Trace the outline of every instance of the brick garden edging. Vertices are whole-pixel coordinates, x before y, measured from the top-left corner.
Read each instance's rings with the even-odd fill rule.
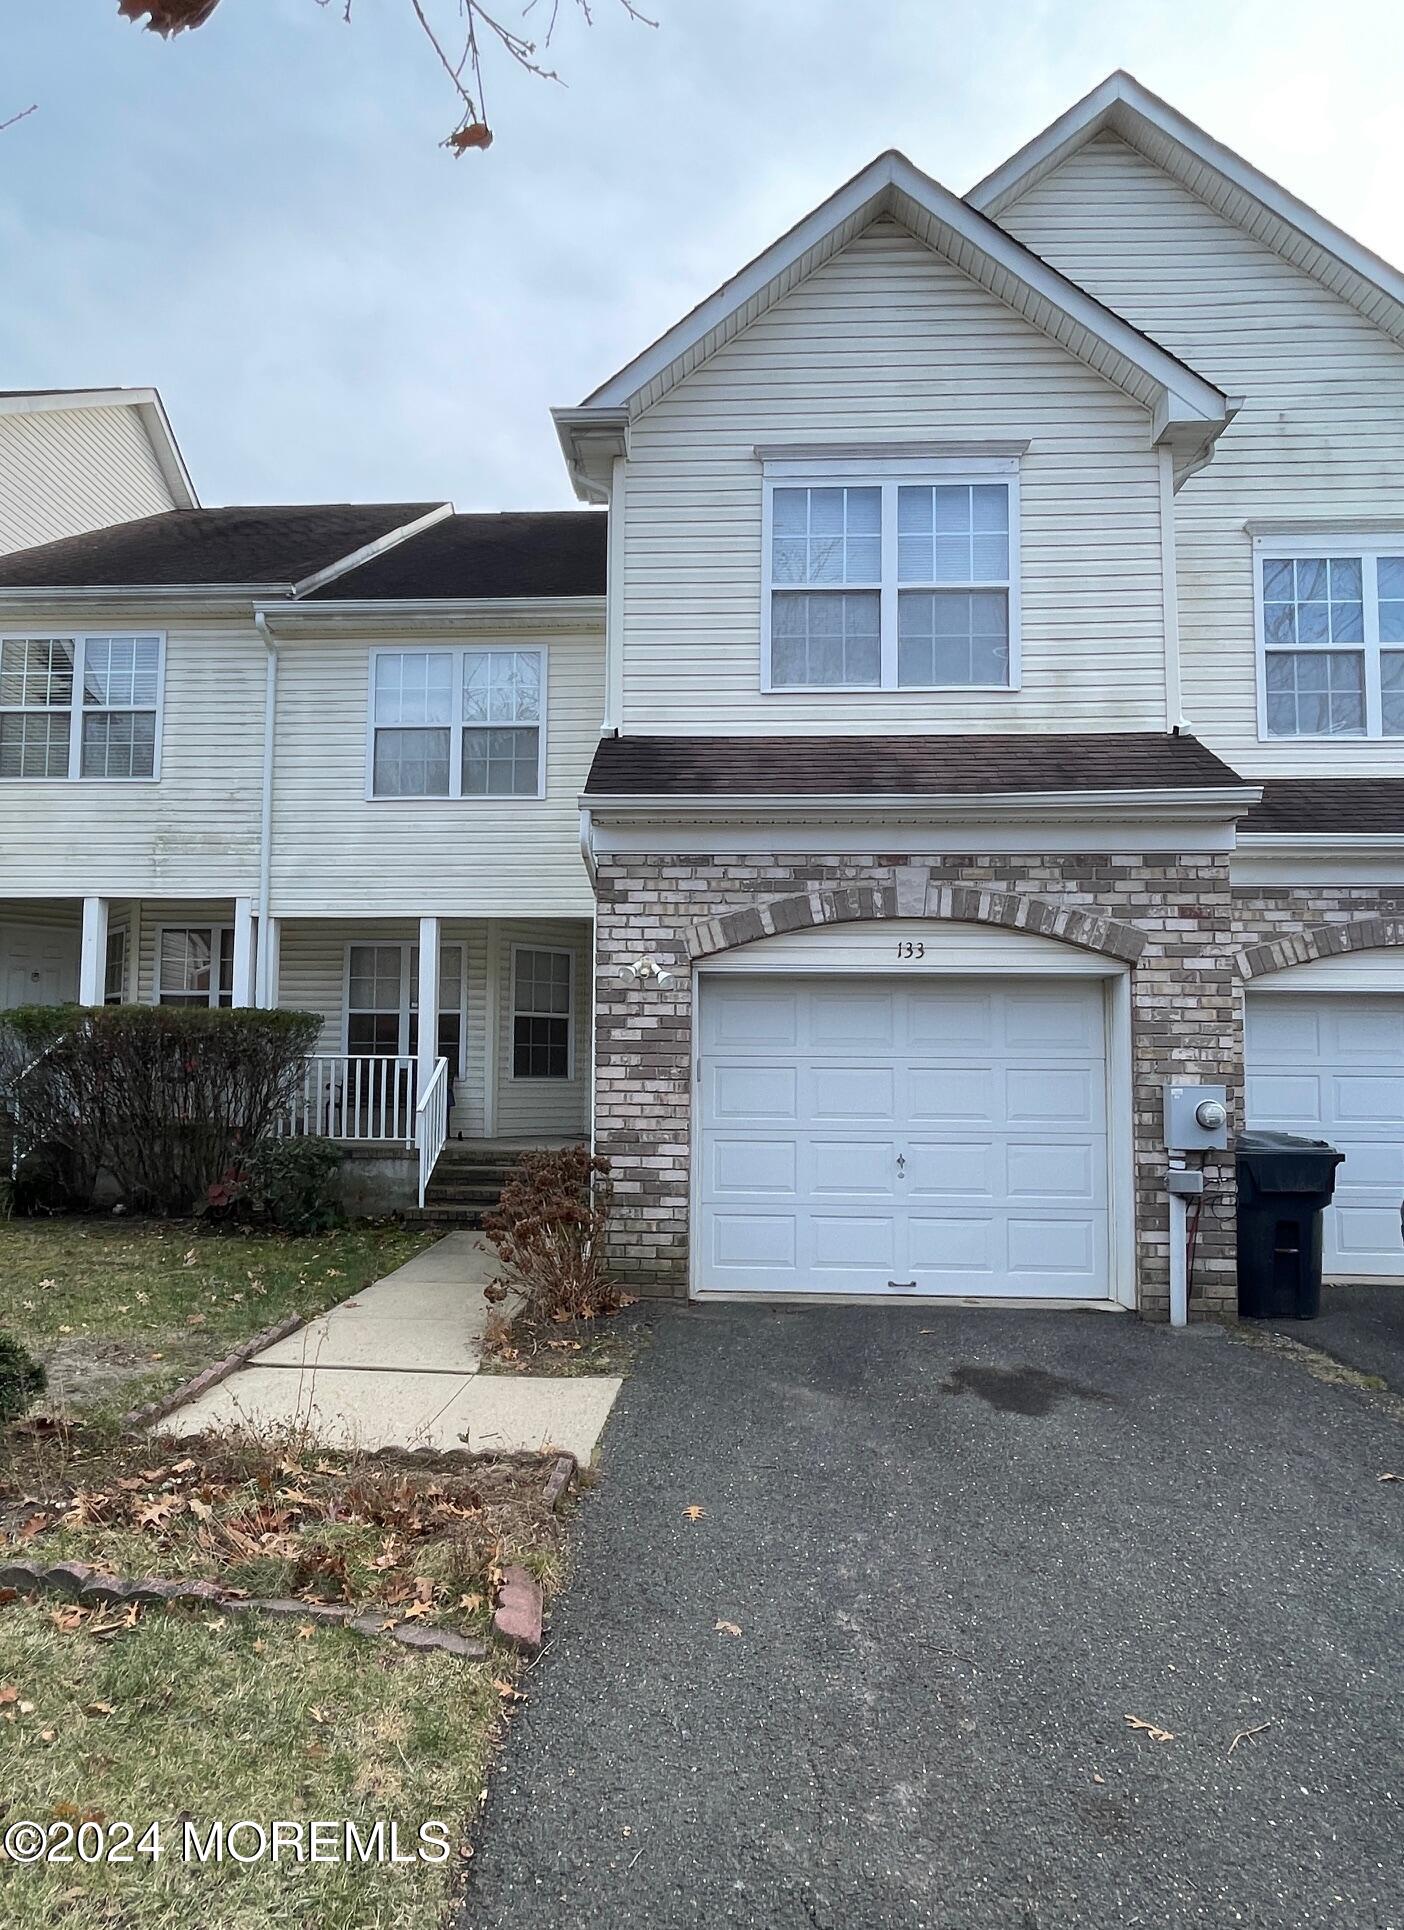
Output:
[[[556,1460],[543,1490],[542,1498],[544,1505],[553,1511],[557,1510],[577,1470],[577,1462],[572,1454],[562,1454]]]
[[[218,1384],[265,1349],[294,1334],[320,1315],[293,1313],[242,1343],[227,1356],[166,1395],[123,1416],[123,1427],[134,1429],[146,1426],[168,1415]]]
[[[358,1610],[349,1605],[310,1603],[293,1599],[255,1598],[231,1594],[212,1581],[187,1581],[153,1578],[126,1579],[104,1574],[81,1562],[68,1561],[47,1565],[14,1560],[0,1564],[0,1587],[22,1594],[51,1594],[86,1607],[139,1605],[145,1607],[195,1606],[311,1622],[324,1627],[344,1627],[367,1638],[386,1637],[416,1651],[445,1653],[467,1660],[484,1660],[488,1652],[486,1643],[449,1630],[395,1621],[389,1610]]]

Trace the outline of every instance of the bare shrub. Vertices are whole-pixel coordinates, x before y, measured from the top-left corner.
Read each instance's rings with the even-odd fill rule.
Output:
[[[613,1200],[609,1161],[581,1145],[524,1153],[504,1189],[497,1207],[483,1218],[484,1231],[504,1270],[488,1291],[488,1298],[500,1301],[511,1291],[522,1295],[529,1316],[560,1321],[593,1317],[621,1305],[621,1296],[606,1272],[605,1247]]]

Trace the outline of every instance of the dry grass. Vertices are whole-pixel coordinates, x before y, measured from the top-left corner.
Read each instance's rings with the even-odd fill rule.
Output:
[[[0,1221],[0,1328],[16,1335],[48,1367],[50,1409],[62,1412],[119,1412],[175,1385],[289,1312],[318,1313],[398,1267],[437,1238],[433,1230],[361,1224],[310,1237],[214,1233],[198,1223],[71,1217]]]
[[[544,1319],[523,1307],[511,1315],[500,1313],[491,1318],[485,1337],[480,1373],[539,1377],[626,1376],[651,1334],[647,1314],[631,1302],[627,1307],[589,1319],[563,1321]]]
[[[0,1682],[19,1693],[0,1710],[0,1777],[7,1820],[128,1819],[140,1832],[155,1820],[171,1850],[157,1863],[8,1869],[0,1877],[6,1930],[182,1930],[195,1922],[235,1930],[305,1925],[321,1930],[425,1930],[442,1922],[462,1863],[457,1849],[480,1798],[508,1681],[502,1667],[410,1654],[333,1629],[302,1636],[288,1624],[167,1612],[147,1615],[131,1630],[108,1640],[60,1631],[47,1607],[15,1604],[0,1611]],[[183,1868],[178,1847],[182,1817],[210,1821],[309,1819],[395,1820],[406,1844],[429,1819],[448,1823],[455,1851],[448,1866],[264,1863]]]

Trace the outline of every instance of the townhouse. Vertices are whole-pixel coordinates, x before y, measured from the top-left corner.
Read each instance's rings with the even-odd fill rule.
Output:
[[[0,564],[0,986],[7,1004],[29,996],[281,1003],[320,1011],[325,1029],[295,1125],[341,1137],[389,1198],[430,1198],[466,1151],[591,1135],[617,1175],[616,1267],[645,1288],[682,1293],[989,1297],[1164,1312],[1172,1269],[1163,1090],[1171,1080],[1224,1088],[1232,1120],[1331,1136],[1348,1154],[1328,1228],[1328,1272],[1397,1276],[1404,1183],[1404,278],[1126,76],[1114,75],[962,200],[895,153],[883,155],[557,423],[579,511],[466,517],[439,503],[200,510],[191,496],[15,545]],[[1194,1245],[1194,1307],[1233,1304],[1232,1155],[1210,1148]],[[67,500],[71,436],[33,493]],[[25,491],[0,436],[0,504]]]

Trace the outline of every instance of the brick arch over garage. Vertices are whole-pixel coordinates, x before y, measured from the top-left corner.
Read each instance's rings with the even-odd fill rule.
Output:
[[[1248,982],[1297,965],[1367,950],[1404,946],[1404,918],[1367,918],[1304,929],[1240,951],[1236,963],[1241,978]]]
[[[1144,950],[1147,936],[1137,928],[1089,910],[1059,905],[1036,896],[943,883],[921,867],[902,867],[891,886],[849,886],[784,896],[695,924],[687,934],[689,955],[694,962],[767,937],[833,924],[911,918],[982,924],[1038,935],[1135,965]]]

